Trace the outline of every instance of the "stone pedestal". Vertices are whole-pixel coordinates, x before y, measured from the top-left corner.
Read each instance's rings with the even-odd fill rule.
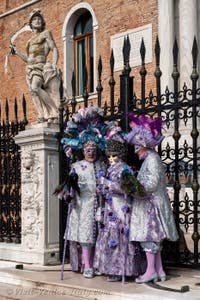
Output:
[[[21,205],[22,233],[21,245],[17,245],[19,246],[17,257],[13,257],[14,260],[29,263],[41,264],[42,265],[59,263],[59,201],[52,194],[59,181],[59,163],[58,142],[56,138],[56,134],[59,130],[58,125],[41,124],[33,125],[25,131],[21,132],[15,137],[15,142],[21,147],[21,179],[22,183],[21,188]]]

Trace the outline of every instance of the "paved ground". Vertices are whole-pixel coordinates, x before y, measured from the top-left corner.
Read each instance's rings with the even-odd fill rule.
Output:
[[[24,266],[23,270],[15,269],[15,265],[8,267],[0,268],[0,299],[5,300],[11,299],[32,300],[76,300],[80,299],[105,300],[163,300],[171,299],[180,300],[200,300],[200,270],[182,269],[175,269],[171,268],[167,269],[167,281],[157,284],[159,285],[148,284],[136,284],[133,280],[122,284],[121,282],[113,283],[107,282],[105,276],[99,276],[92,279],[87,279],[82,276],[82,274],[71,272],[68,265],[65,266],[64,280],[60,280],[60,266],[48,267]],[[190,290],[186,292],[183,292],[185,288]]]

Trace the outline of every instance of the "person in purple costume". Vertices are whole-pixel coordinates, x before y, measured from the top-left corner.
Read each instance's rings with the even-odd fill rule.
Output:
[[[146,254],[147,262],[147,267],[145,273],[141,276],[137,277],[135,281],[138,283],[161,280],[162,281],[166,280],[166,273],[164,272],[161,258],[162,242],[165,238],[174,242],[178,239],[178,235],[166,187],[165,178],[165,171],[160,157],[154,149],[154,147],[158,146],[164,138],[161,133],[163,122],[161,118],[153,119],[144,115],[138,117],[131,113],[127,115],[131,119],[130,126],[133,129],[125,136],[125,140],[130,144],[135,146],[135,151],[143,162],[139,171],[137,178],[144,188],[147,194],[145,197],[135,197],[132,203],[132,209],[130,225],[130,241],[136,241],[140,243]]]
[[[131,212],[131,198],[126,191],[122,188],[123,184],[123,175],[126,174],[135,178],[132,173],[131,169],[124,161],[126,154],[126,147],[123,140],[118,141],[110,139],[107,143],[107,148],[106,153],[110,164],[105,177],[102,171],[99,175],[98,184],[98,189],[105,199],[105,206],[99,213],[97,219],[101,222],[100,229],[96,244],[94,262],[94,267],[98,269],[103,274],[107,275],[107,281],[125,281],[125,276],[133,276],[135,277],[143,273],[146,267],[146,263],[144,253],[143,256],[139,243],[129,243],[129,227]]]

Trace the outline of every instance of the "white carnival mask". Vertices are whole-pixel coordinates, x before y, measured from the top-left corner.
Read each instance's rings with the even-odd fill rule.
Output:
[[[116,164],[116,163],[120,161],[120,158],[116,155],[109,155],[107,156],[109,161],[110,166],[112,166]]]

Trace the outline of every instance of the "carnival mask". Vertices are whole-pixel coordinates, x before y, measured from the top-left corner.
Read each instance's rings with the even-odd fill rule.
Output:
[[[94,143],[90,143],[90,141],[84,148],[84,157],[86,161],[90,162],[94,162],[96,160],[97,156],[97,148],[95,144]]]
[[[107,155],[109,162],[110,166],[112,166],[116,164],[116,163],[120,161],[120,159],[117,155],[113,154],[114,155]]]

